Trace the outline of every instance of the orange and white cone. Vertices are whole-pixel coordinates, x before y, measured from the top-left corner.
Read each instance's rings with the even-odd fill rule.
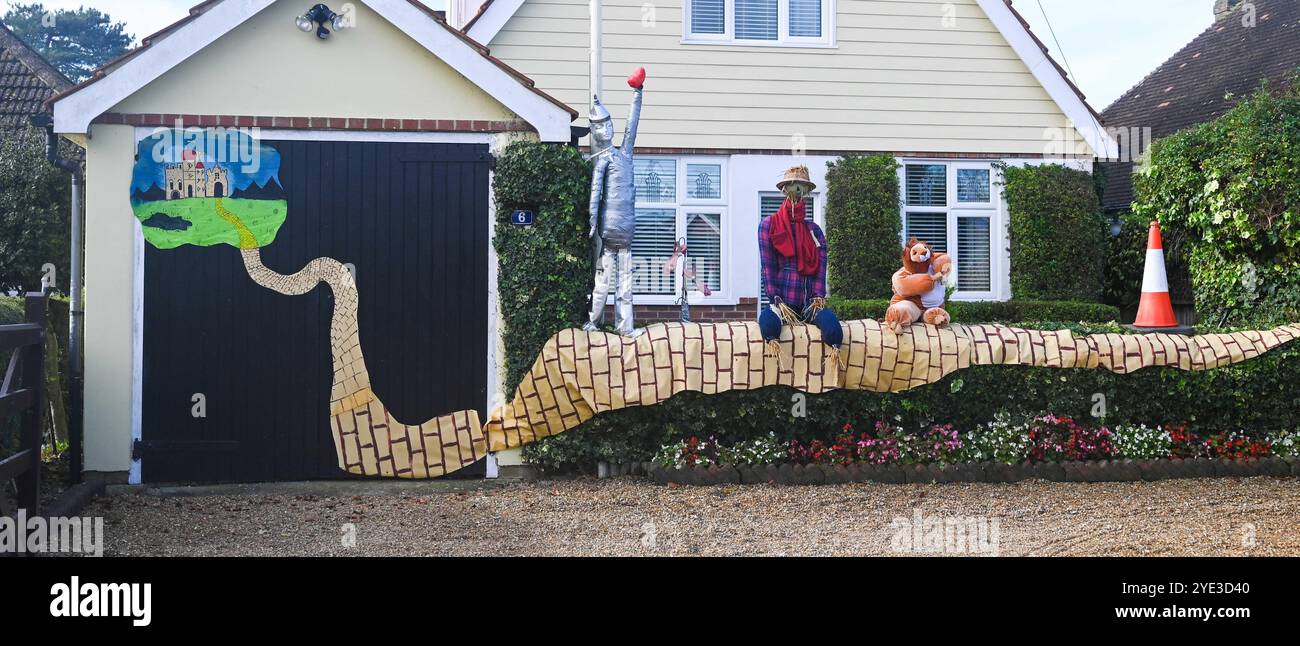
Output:
[[[1159,223],[1153,220],[1150,225],[1140,303],[1134,324],[1135,327],[1146,328],[1179,327],[1179,324],[1174,314],[1169,292]]]

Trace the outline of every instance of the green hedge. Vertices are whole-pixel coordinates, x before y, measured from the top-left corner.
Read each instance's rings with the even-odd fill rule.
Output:
[[[1169,234],[1184,236],[1198,315],[1210,324],[1264,326],[1300,320],[1300,83],[1276,95],[1262,88],[1216,120],[1168,136],[1154,143],[1147,172],[1136,177],[1134,213],[1147,220],[1157,219]]]
[[[806,417],[791,415],[796,390],[780,387],[707,396],[686,392],[658,406],[627,409],[606,413],[569,432],[526,447],[525,457],[542,467],[556,470],[589,469],[598,461],[648,461],[661,445],[694,436],[732,443],[772,432],[781,440],[829,439],[848,422],[865,429],[881,419],[909,428],[932,423],[952,423],[960,432],[993,419],[1000,410],[1019,417],[1048,412],[1089,419],[1099,393],[1105,398],[1107,424],[1186,424],[1198,433],[1245,430],[1252,434],[1300,428],[1300,384],[1293,377],[1300,368],[1300,343],[1293,343],[1253,360],[1213,371],[1185,372],[1168,368],[1145,369],[1125,376],[1101,370],[1038,368],[1019,366],[976,366],[957,372],[941,382],[895,395],[841,390],[807,398]],[[1118,331],[1115,325],[1052,324],[1032,323],[1039,329],[1068,327],[1077,333]]]
[[[872,298],[889,296],[891,292],[890,278],[900,265],[901,211],[897,171],[898,163],[892,156],[873,155],[869,156],[846,156],[827,164],[827,179],[826,232],[829,256],[828,279],[830,291],[851,298]]]
[[[967,302],[957,301],[948,302],[945,307],[957,323],[977,323],[1011,321],[1078,321],[1096,323],[1119,321],[1119,308],[1106,304],[1060,301],[1043,301],[1013,300],[1004,302],[986,301]],[[889,304],[889,299],[844,299],[836,297],[829,301],[840,320],[871,319],[882,319]]]
[[[591,167],[573,147],[517,141],[506,148],[497,160],[494,178],[494,192],[497,205],[494,245],[498,255],[498,290],[504,325],[506,392],[511,393],[531,366],[546,341],[559,330],[580,325],[585,318],[593,274],[588,209]],[[536,220],[534,226],[522,227],[510,224],[511,211],[521,208],[534,209]]]
[[[1020,299],[1098,301],[1102,292],[1107,251],[1108,224],[1102,212],[1091,174],[1057,165],[1019,167],[1003,166],[1004,188],[1010,219],[1010,272],[1013,296]]]

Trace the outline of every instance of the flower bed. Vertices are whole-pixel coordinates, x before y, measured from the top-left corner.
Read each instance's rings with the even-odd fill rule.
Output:
[[[910,431],[886,422],[876,422],[866,431],[847,423],[833,439],[782,442],[773,434],[728,445],[695,436],[661,448],[652,462],[637,466],[660,483],[697,484],[748,483],[814,484],[858,482],[1012,482],[1032,478],[1060,481],[1111,481],[1224,476],[1300,476],[1300,434],[1278,432],[1261,439],[1241,433],[1217,433],[1201,436],[1183,426],[1163,427],[1090,425],[1068,417],[1048,414],[1017,423],[1002,415],[992,422],[963,433],[949,424],[936,424]]]

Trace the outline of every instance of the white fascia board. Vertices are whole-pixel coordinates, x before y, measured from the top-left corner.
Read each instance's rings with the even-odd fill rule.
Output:
[[[489,45],[492,39],[497,35],[507,22],[519,9],[526,0],[491,0],[491,3],[485,12],[478,19],[467,33],[474,40],[485,45]]]
[[[1118,144],[1106,130],[1029,33],[1004,0],[975,0],[986,15],[994,24],[1045,90],[1072,123],[1079,134],[1089,145],[1097,157],[1109,159],[1118,158]]]
[[[107,111],[270,5],[277,0],[226,0],[213,7],[119,66],[97,82],[58,101],[53,106],[55,129],[59,134],[86,134],[93,119]]]
[[[102,79],[54,104],[55,130],[61,134],[85,134],[94,119],[272,4],[277,0],[224,0],[117,68]],[[535,128],[544,142],[569,142],[571,115],[564,109],[542,97],[482,55],[478,50],[406,0],[369,0],[366,5]]]
[[[544,142],[569,142],[571,138],[570,125],[572,118],[569,112],[541,96],[482,55],[472,46],[405,0],[368,0],[367,4],[377,13],[399,28],[466,78],[534,127]]]

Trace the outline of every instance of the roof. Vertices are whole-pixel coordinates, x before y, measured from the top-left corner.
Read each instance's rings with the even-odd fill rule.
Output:
[[[85,81],[46,100],[46,106],[51,107],[75,96],[109,78],[119,69],[146,55],[161,44],[168,41],[170,36],[187,28],[222,5],[226,0],[207,0],[190,9],[186,17],[143,39],[140,46],[99,68]],[[460,31],[450,27],[445,21],[444,12],[431,9],[417,0],[379,0],[370,4],[372,9],[381,10],[385,7],[393,9],[398,5],[405,5],[416,9],[438,27],[439,32],[451,35],[459,42],[499,72],[503,73],[525,88],[530,93],[568,114],[571,120],[577,117],[579,113],[571,107],[537,88],[531,79],[493,56],[487,48]],[[233,5],[233,12],[243,11],[247,14],[237,14],[233,17],[240,19],[231,28],[250,17],[273,0],[262,0],[262,2],[244,2]],[[183,57],[178,60],[168,60],[169,67],[180,63]],[[141,87],[146,83],[139,83],[134,89]],[[457,69],[459,73],[465,74],[465,70]],[[60,132],[65,132],[66,128],[59,128]],[[406,31],[401,24],[397,27]],[[56,123],[59,116],[56,110]],[[79,129],[79,123],[74,129]]]
[[[1068,77],[1066,70],[1053,59],[1047,47],[1031,30],[1029,24],[1012,5],[1012,0],[975,0],[1042,86],[1074,125],[1080,135],[1100,157],[1114,157],[1117,144],[1102,126],[1101,116],[1087,103],[1086,97]],[[525,0],[484,0],[476,13],[463,27],[463,31],[479,42],[490,43],[508,21],[524,4]]]
[[[72,84],[67,78],[40,55],[25,44],[0,22],[0,130],[13,130],[27,127],[30,116],[42,113],[44,102],[57,93],[70,88]]]
[[[1213,120],[1231,109],[1240,99],[1253,93],[1265,79],[1275,90],[1286,86],[1288,78],[1300,67],[1300,3],[1295,0],[1254,0],[1255,26],[1244,26],[1240,11],[1217,21],[1104,110],[1103,115],[1108,125],[1119,128],[1150,128],[1152,141],[1197,124]],[[1104,205],[1109,210],[1126,210],[1133,200],[1132,163],[1106,164],[1107,182]]]

